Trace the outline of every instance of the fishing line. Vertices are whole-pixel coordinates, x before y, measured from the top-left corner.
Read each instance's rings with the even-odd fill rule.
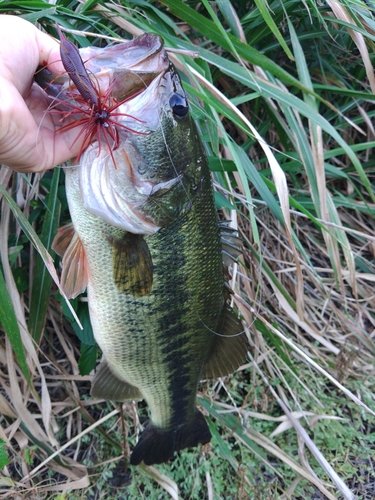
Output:
[[[179,174],[176,167],[173,159],[171,155],[172,154],[169,146],[167,142],[165,134],[163,128],[163,124],[162,119],[163,113],[168,119],[168,116],[165,110],[165,108],[163,108],[160,115],[160,128],[163,138],[167,153],[176,176],[181,178],[180,182],[185,193],[188,201],[189,204],[190,202],[190,211],[194,212],[196,215],[195,207],[192,198],[184,184],[184,182],[183,173]]]
[[[161,134],[162,134],[167,153],[176,176],[176,178],[180,178],[179,183],[181,184],[184,191],[186,195],[188,201],[191,205],[191,211],[195,208],[189,193],[186,188],[184,184],[183,174],[179,174],[176,167],[172,157],[171,155],[171,151],[167,142],[165,134],[163,129],[163,125],[161,117],[162,117],[164,113],[166,117],[168,117],[166,112],[164,108],[163,107],[161,114],[160,116],[159,114],[160,126]]]
[[[172,157],[171,155],[171,151],[167,142],[165,134],[163,128],[162,116],[164,115],[168,120],[168,116],[164,106],[161,111],[161,114],[159,115],[160,125],[161,134],[162,134],[167,153],[176,175],[177,178],[181,175],[178,172]],[[173,86],[173,79],[172,81],[173,76],[171,73],[171,66],[165,71],[165,73],[162,79],[167,80],[166,77],[167,74],[170,80],[170,84]],[[193,208],[192,201],[187,190],[184,185],[183,179],[181,179],[181,183],[187,197]],[[187,104],[188,102],[185,92],[182,87],[179,77],[178,76],[178,81],[184,93]],[[161,83],[160,86],[167,90],[168,86],[167,83]],[[175,117],[174,120],[178,123]],[[170,107],[169,101],[168,106]],[[177,93],[176,91],[173,93]],[[172,108],[171,111],[172,113]]]
[[[45,95],[47,97],[52,100],[44,112],[43,111],[42,117],[39,124],[37,128],[37,132],[35,142],[35,148],[38,154],[42,160],[44,160],[44,156],[40,153],[39,148],[39,144],[38,137],[39,139],[39,134],[41,134],[41,128],[43,124],[43,122],[46,118],[48,113],[49,114],[53,107],[54,107],[59,103],[55,103],[56,99],[58,99],[58,96],[64,91],[61,89],[57,96],[52,97],[48,95],[46,91],[39,85],[39,87]],[[53,120],[51,116],[51,120],[53,123]],[[39,84],[34,83],[37,85]],[[46,87],[47,88],[50,84]]]
[[[245,326],[245,329],[240,332],[237,333],[232,335],[221,334],[210,328],[209,326],[204,323],[204,321],[200,319],[200,321],[206,329],[212,333],[216,336],[226,338],[234,338],[244,334],[245,333],[246,335],[246,330],[251,327],[255,320],[249,324]],[[231,310],[227,310],[231,312],[233,311]]]

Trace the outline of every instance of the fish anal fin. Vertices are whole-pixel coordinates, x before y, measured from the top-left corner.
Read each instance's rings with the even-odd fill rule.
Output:
[[[116,401],[143,400],[143,397],[138,388],[130,384],[119,379],[111,370],[106,360],[103,360],[100,364],[97,371],[94,376],[91,391],[91,395],[95,398]]]
[[[130,465],[139,465],[142,461],[147,465],[158,464],[166,462],[173,457],[174,453],[185,448],[197,446],[199,443],[204,444],[208,443],[212,437],[203,415],[196,409],[194,416],[190,422],[180,426],[176,429],[166,430],[161,429],[155,426],[151,422],[147,425],[131,455],[130,460]]]
[[[71,223],[63,226],[59,228],[51,246],[52,250],[56,252],[60,257],[62,257],[70,244],[75,233],[74,225]]]
[[[61,285],[67,298],[74,298],[81,293],[87,288],[88,280],[88,274],[87,261],[84,248],[81,241],[76,233],[74,233],[69,244],[63,254],[62,259],[62,264]]]
[[[142,235],[126,233],[124,237],[120,239],[111,239],[110,242],[112,246],[112,260],[114,281],[117,287],[120,292],[127,292],[137,297],[148,295],[151,292],[153,279],[153,269],[152,258],[147,243]]]
[[[215,337],[212,350],[203,367],[201,378],[206,379],[221,377],[228,375],[233,372],[245,361],[248,345],[246,334],[240,321],[229,307],[226,306],[222,315],[221,327],[218,333]]]

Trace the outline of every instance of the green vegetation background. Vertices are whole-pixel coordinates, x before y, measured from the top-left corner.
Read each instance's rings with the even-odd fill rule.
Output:
[[[140,423],[147,418],[147,407],[91,401],[89,394],[90,373],[99,355],[92,338],[85,299],[70,301],[85,329],[81,331],[54,284],[51,242],[59,226],[69,220],[62,168],[41,176],[13,174],[3,166],[0,171],[1,222],[0,269],[0,422],[0,452],[0,498],[97,499],[101,498],[266,499],[374,498],[374,438],[375,434],[374,367],[375,196],[374,191],[374,78],[375,4],[359,0],[330,1],[184,1],[179,0],[106,2],[102,0],[45,2],[40,0],[0,2],[0,13],[20,15],[56,37],[56,21],[77,46],[106,44],[106,36],[128,38],[148,30],[160,34],[168,47],[188,51],[170,55],[180,72],[209,158],[221,217],[232,221],[244,241],[244,253],[232,271],[233,301],[243,318],[251,344],[248,361],[236,374],[223,380],[201,383],[198,401],[206,415],[214,438],[208,447],[181,452],[173,462],[160,466],[128,469],[122,459],[134,446]]]

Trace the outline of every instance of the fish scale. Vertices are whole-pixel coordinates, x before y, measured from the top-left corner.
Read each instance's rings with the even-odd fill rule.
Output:
[[[124,233],[108,225],[85,210],[80,199],[78,169],[68,169],[67,174],[67,191],[72,221],[86,251],[90,278],[88,289],[89,304],[95,337],[110,365],[115,366],[114,373],[131,384],[142,388],[142,393],[149,405],[154,425],[167,430],[195,416],[195,395],[202,367],[214,338],[212,332],[217,329],[223,302],[223,284],[221,252],[209,178],[205,180],[204,193],[190,212],[173,224],[146,238],[153,259],[154,275],[153,291],[148,295],[137,299],[119,292],[113,284],[111,268],[106,265],[110,261],[112,249],[108,237],[121,238]],[[192,331],[201,332],[190,350],[188,346]],[[106,314],[97,314],[104,309]],[[138,326],[129,329],[130,324]],[[205,224],[211,220],[214,224]]]
[[[66,189],[73,227],[62,228],[55,240],[54,248],[61,255],[63,268],[62,283],[67,296],[74,297],[87,287],[90,316],[95,338],[103,353],[103,359],[94,377],[92,391],[94,397],[123,401],[146,399],[150,412],[150,420],[131,455],[130,464],[166,462],[178,450],[209,441],[211,436],[205,419],[196,406],[196,393],[200,379],[227,375],[244,361],[247,346],[241,323],[227,304],[228,293],[225,281],[221,238],[225,244],[227,258],[230,247],[237,248],[235,239],[226,225],[218,224],[208,163],[178,75],[169,63],[160,38],[155,35],[145,35],[123,45],[123,52],[118,47],[85,51],[88,69],[100,84],[100,69],[96,65],[96,57],[108,65],[105,69],[106,82],[112,70],[117,76],[112,88],[122,95],[129,91],[129,71],[134,57],[143,80],[149,64],[152,68],[146,88],[117,108],[117,119],[127,126],[118,129],[118,147],[110,151],[104,140],[95,142],[82,152],[80,164],[66,170]],[[65,99],[71,99],[71,88]]]
[[[222,285],[222,267],[217,224],[206,225],[201,222],[216,217],[211,199],[210,184],[206,179],[205,196],[200,198],[195,208],[173,225],[162,229],[156,235],[145,237],[153,257],[154,283],[152,292],[147,296],[136,299],[132,296],[120,293],[113,284],[111,269],[105,264],[110,260],[112,249],[108,239],[111,235],[120,239],[123,233],[104,223],[85,210],[80,199],[77,169],[68,169],[67,174],[67,190],[71,215],[77,232],[86,250],[90,279],[88,290],[89,303],[93,325],[97,340],[108,362],[116,365],[115,373],[134,385],[140,386],[153,414],[152,402],[156,387],[164,387],[159,391],[168,395],[162,399],[163,412],[160,418],[151,417],[154,423],[163,428],[170,428],[174,405],[177,409],[181,403],[180,392],[187,382],[193,402],[202,366],[214,336],[206,327],[215,331],[223,304],[222,289],[212,286],[215,281]],[[189,344],[189,337],[192,330],[203,331],[191,354],[186,348]],[[134,324],[138,326],[130,332],[128,326]],[[217,251],[213,252],[212,242],[216,242]],[[195,405],[190,405],[190,413],[194,413]],[[109,331],[113,334],[109,336],[104,333]],[[180,362],[185,356],[185,364]],[[170,375],[165,381],[165,373]],[[106,314],[97,314],[103,310]],[[164,266],[167,258],[168,266]]]

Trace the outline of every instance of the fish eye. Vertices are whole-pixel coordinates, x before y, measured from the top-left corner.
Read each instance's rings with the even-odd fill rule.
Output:
[[[170,99],[169,103],[172,110],[174,114],[178,117],[184,117],[188,112],[188,104],[186,98],[182,95],[178,93],[174,93]]]

